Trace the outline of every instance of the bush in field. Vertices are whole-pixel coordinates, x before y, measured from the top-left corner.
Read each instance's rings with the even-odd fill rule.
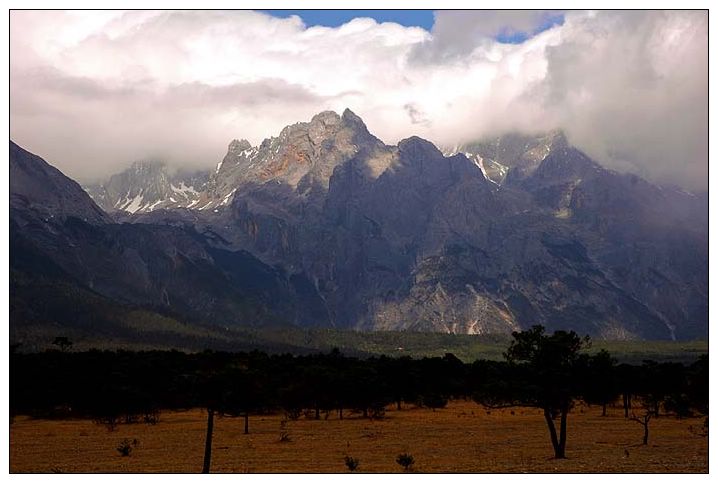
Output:
[[[290,408],[285,411],[286,417],[291,420],[298,420],[302,413],[301,409],[294,408]]]
[[[397,465],[398,464],[404,468],[404,471],[409,471],[412,467],[415,462],[413,456],[407,453],[401,453],[396,458]]]
[[[120,418],[116,416],[105,416],[101,417],[98,417],[93,420],[95,424],[104,425],[107,429],[110,432],[114,431],[116,427],[120,422]]]
[[[280,432],[279,441],[282,442],[290,442],[291,438],[287,429],[287,421],[283,419],[280,423]]]
[[[368,415],[370,419],[383,419],[385,416],[385,408],[383,404],[379,403],[376,403],[369,406],[368,411]]]
[[[123,439],[116,448],[120,455],[124,457],[128,457],[132,453],[133,449],[139,445],[139,441],[136,439],[131,440],[129,439]]]
[[[421,401],[422,405],[433,410],[444,408],[448,403],[448,398],[439,394],[429,394],[422,396]]]
[[[359,460],[349,456],[345,456],[344,460],[346,465],[349,470],[349,471],[353,472],[357,470],[359,465]]]
[[[143,420],[145,424],[154,425],[160,422],[160,412],[158,411],[150,411],[152,412],[148,412],[143,415]]]

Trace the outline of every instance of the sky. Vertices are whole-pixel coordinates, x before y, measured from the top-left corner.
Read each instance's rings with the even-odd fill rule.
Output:
[[[212,168],[223,156],[231,139],[246,139],[255,144],[278,134],[285,125],[308,120],[319,111],[352,109],[375,135],[391,145],[414,134],[446,147],[513,131],[535,133],[562,128],[571,142],[608,168],[634,172],[653,181],[695,190],[707,190],[708,152],[708,22],[706,11],[352,11],[12,11],[10,17],[10,138],[84,184],[101,179],[141,159],[162,159],[175,166]]]
[[[428,31],[432,28],[434,21],[434,15],[432,10],[262,10],[261,12],[280,18],[286,18],[295,15],[301,18],[305,26],[312,27],[317,25],[328,27],[339,27],[357,17],[365,17],[374,19],[377,23],[390,22],[397,23],[407,27],[420,27]]]

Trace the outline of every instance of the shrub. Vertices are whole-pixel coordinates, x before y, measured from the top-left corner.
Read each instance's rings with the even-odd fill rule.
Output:
[[[136,424],[139,420],[139,416],[135,414],[125,414],[123,419],[125,424]]]
[[[368,413],[370,419],[383,419],[385,416],[385,408],[383,404],[379,403],[376,403],[369,406]]]
[[[144,414],[143,419],[144,423],[152,425],[159,423],[160,419],[160,412],[158,411],[151,411],[153,412],[148,412]]]
[[[110,432],[114,431],[116,427],[120,422],[120,418],[116,416],[105,416],[94,419],[95,424],[104,425],[107,429]]]
[[[287,430],[287,421],[283,419],[280,423],[280,431],[279,442],[290,442],[291,440],[290,436]]]
[[[294,408],[290,408],[285,411],[286,417],[291,420],[297,420],[300,416],[302,413],[301,409]]]
[[[132,453],[133,449],[139,445],[139,441],[136,439],[131,440],[127,439],[123,439],[116,448],[120,455],[124,457],[128,457]]]
[[[409,471],[414,464],[414,460],[413,456],[407,453],[401,453],[396,458],[396,462],[405,469],[403,471]]]
[[[422,397],[422,405],[432,409],[433,410],[446,407],[448,400],[445,396],[438,394],[427,394]]]
[[[359,465],[359,460],[349,456],[345,456],[344,460],[346,465],[349,470],[349,471],[353,472],[357,470]]]

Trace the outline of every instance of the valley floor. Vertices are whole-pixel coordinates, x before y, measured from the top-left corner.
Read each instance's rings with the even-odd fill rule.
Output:
[[[651,420],[649,445],[641,446],[643,427],[624,418],[622,408],[609,408],[607,417],[602,417],[600,408],[577,405],[568,418],[567,460],[554,460],[547,429],[541,410],[530,408],[488,410],[472,402],[456,401],[437,411],[409,406],[398,412],[392,405],[381,420],[362,419],[360,414],[347,414],[342,421],[333,411],[327,419],[316,420],[304,418],[287,422],[282,430],[282,414],[250,417],[250,434],[245,435],[243,418],[216,418],[211,472],[242,473],[346,473],[344,457],[348,455],[359,460],[359,472],[387,473],[404,471],[395,461],[397,454],[409,452],[415,459],[414,472],[439,473],[548,473],[553,472],[708,473],[708,439],[695,433],[703,425],[703,418],[678,419],[664,416]],[[197,410],[162,413],[160,422],[154,426],[142,424],[120,425],[113,431],[87,420],[43,420],[17,416],[10,427],[10,472],[112,473],[123,472],[199,472],[202,466],[206,418],[206,412]],[[129,457],[121,457],[116,448],[123,439],[137,439],[139,443]],[[288,435],[289,441],[279,442],[282,431]]]

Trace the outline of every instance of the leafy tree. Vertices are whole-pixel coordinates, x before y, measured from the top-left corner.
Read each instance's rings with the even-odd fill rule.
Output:
[[[689,405],[686,394],[686,370],[682,364],[670,362],[662,363],[646,360],[640,368],[641,376],[638,392],[641,397],[643,404],[649,406],[653,417],[658,417],[662,408],[676,412],[679,417],[689,414]]]
[[[607,404],[614,402],[620,392],[616,375],[616,360],[604,349],[603,349],[589,359],[584,381],[588,381],[585,385],[583,397],[585,401],[591,404],[598,404],[602,406],[602,416],[606,416],[606,412]]]
[[[634,395],[638,391],[641,384],[640,368],[630,365],[624,363],[617,366],[616,369],[616,382],[619,393],[622,397],[624,413],[624,418],[629,418],[632,407],[632,399]]]
[[[700,413],[706,415],[708,414],[708,390],[709,386],[708,367],[708,355],[702,355],[699,359],[690,366],[687,372],[686,394],[690,402],[690,406]]]
[[[445,408],[448,402],[447,398],[439,394],[426,394],[421,397],[421,401],[422,405],[433,410]]]
[[[410,357],[406,356],[394,359],[383,356],[380,361],[385,368],[384,376],[387,382],[391,398],[395,401],[397,410],[402,410],[402,402],[416,401],[418,397],[420,378],[416,367],[416,363]]]
[[[503,374],[494,373],[491,380],[487,381],[490,386],[475,396],[479,402],[492,406],[532,406],[542,409],[548,427],[555,458],[565,458],[567,423],[567,417],[575,399],[580,393],[580,383],[578,375],[582,366],[586,364],[586,356],[582,356],[581,350],[589,344],[589,337],[581,338],[574,332],[557,331],[550,335],[546,335],[544,327],[537,325],[526,331],[513,333],[513,340],[504,355],[508,365],[502,367]],[[560,424],[558,434],[553,420],[560,417]],[[490,370],[502,366],[486,366]]]

